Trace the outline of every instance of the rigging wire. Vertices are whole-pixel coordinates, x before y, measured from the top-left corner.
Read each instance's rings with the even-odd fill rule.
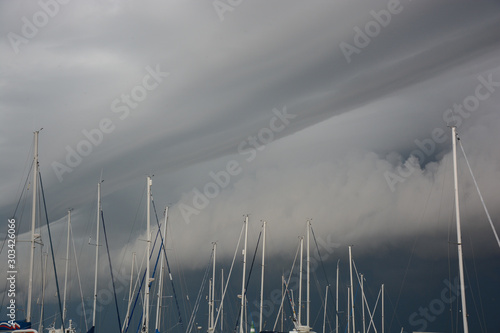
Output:
[[[152,194],[151,196],[153,208],[155,215],[158,228],[161,239],[161,243],[159,252],[163,251],[166,262],[170,280],[173,292],[174,298],[178,313],[178,321],[181,325],[182,329],[184,327],[183,323],[180,309],[177,297],[175,286],[172,277],[172,275],[168,258],[166,251],[165,244],[165,240],[163,235],[162,235],[159,221],[154,200]],[[168,215],[167,217],[167,221],[165,223],[169,222],[168,221]]]
[[[414,240],[409,258],[405,270],[401,283],[400,289],[398,295],[394,309],[394,311],[389,324],[388,331],[391,331],[392,326],[396,313],[402,293],[407,276],[409,271],[410,265],[414,255],[418,239],[419,239],[419,235],[417,235]],[[432,193],[432,185],[431,187],[425,203],[424,208],[422,211],[422,214],[419,220],[419,224],[423,219]],[[399,318],[398,321],[399,323]]]
[[[43,203],[45,214],[47,225],[47,229],[49,237],[51,253],[52,253],[52,259],[56,284],[59,307],[60,313],[62,319],[62,312],[63,314],[59,288],[60,290],[59,285],[57,272],[54,254],[54,251],[52,245],[52,238],[50,230],[50,225],[48,216],[46,203],[43,186],[42,179],[40,171],[39,173],[40,187],[43,200]],[[62,322],[62,326],[64,332],[65,329],[64,322]]]
[[[149,285],[154,279],[155,275],[158,265],[161,253],[161,245],[159,250],[157,256],[154,267],[150,282],[149,281]],[[142,324],[143,326],[142,320],[144,313],[142,313],[140,318],[138,328],[137,327],[137,332],[139,332]],[[157,233],[157,239],[160,232],[160,228]],[[151,288],[150,290],[150,294],[154,294],[156,292],[151,292]],[[149,307],[152,307],[152,304],[149,304]],[[150,309],[146,309],[146,311],[150,311]]]
[[[121,321],[117,299],[115,282],[110,253],[107,235],[103,213],[102,209],[100,213],[102,222],[104,236],[105,240],[108,259],[111,277],[111,279],[113,290],[116,309],[118,322],[119,331],[121,331]]]
[[[26,191],[23,190],[20,195],[13,214],[12,215],[14,219],[15,217],[20,204],[22,200],[23,202],[22,206],[24,207],[26,204],[27,196]],[[17,240],[18,233],[21,227],[21,225],[24,209],[21,210],[21,215],[19,219],[19,223],[16,228],[15,232],[16,238]],[[0,249],[0,256],[8,239],[8,233],[6,233]],[[30,171],[27,176],[24,184],[23,189],[26,188],[26,184],[28,183],[31,171]],[[4,304],[5,298],[7,294],[8,293],[3,293],[1,304]],[[7,290],[8,282],[9,284],[8,280],[5,280],[4,289],[2,290]],[[30,169],[32,169],[33,161],[32,162]],[[16,218],[16,222],[18,221]]]
[[[210,269],[211,265],[210,266],[213,256],[213,251],[212,251],[208,262],[202,282],[202,284],[198,293],[192,313],[186,329],[186,333],[190,333],[191,332],[194,325],[196,316],[202,296],[204,288],[208,279]]]
[[[245,304],[246,302],[246,296],[250,279],[254,265],[257,254],[257,252],[259,245],[262,233],[262,230],[259,234],[259,235],[254,253],[254,254],[250,268],[247,281],[246,282],[245,288],[244,295],[241,296],[243,297]],[[234,330],[235,333],[238,326],[239,321],[242,309],[240,306],[240,311],[239,311]],[[240,324],[243,325],[243,323]]]
[[[78,264],[78,260],[77,257],[75,244],[74,240],[73,231],[71,226],[70,224],[71,232],[71,237],[73,248],[75,260],[77,275],[79,286],[81,301],[82,308],[83,312],[83,318],[86,318],[86,316],[84,300],[80,275]],[[88,327],[87,320],[84,320],[86,329],[86,331],[88,331]]]
[[[238,241],[236,246],[231,265],[226,281],[226,284],[223,291],[221,299],[221,303],[223,303],[229,283],[232,272],[237,254],[238,252],[239,246],[242,238],[245,225],[243,224]],[[214,327],[216,327],[218,322],[219,317],[221,308],[219,307],[216,318],[215,319]],[[189,333],[191,332],[186,332]]]
[[[285,284],[285,289],[282,295],[281,296],[281,301],[277,316],[273,327],[273,331],[275,331],[280,315],[283,310],[283,303],[285,298],[285,294],[288,294],[288,285],[289,285],[296,262],[299,253],[300,247],[300,241],[297,247],[297,248],[294,260],[292,264],[292,267],[290,271],[289,276]],[[293,320],[295,321],[296,316],[295,313],[294,307],[292,307]],[[291,300],[289,296],[290,305],[291,304]]]
[[[311,232],[315,243],[318,256],[327,285],[329,290],[330,297],[331,299],[335,299],[333,295],[333,293],[330,287],[331,285],[325,268],[323,259],[320,253],[319,247],[314,231],[312,225],[311,226]],[[320,297],[322,297],[322,293],[320,291],[319,293]],[[332,328],[329,320],[330,331]]]
[[[482,317],[480,316],[478,306],[476,302],[476,299],[473,292],[470,293],[472,297],[473,301],[480,327],[482,332],[485,332],[485,328],[483,326],[483,321],[485,325],[484,316],[484,311],[482,299],[480,290],[479,281],[478,277],[477,272],[475,257],[471,237],[469,237],[471,248],[473,263],[473,268],[474,270],[476,283],[478,291],[477,293],[479,298],[479,305],[481,308]],[[467,277],[470,283],[470,284],[472,288],[472,283],[467,270],[466,271]]]
[[[479,196],[484,209],[491,227],[497,241],[499,248],[500,246],[500,240],[493,223],[490,215],[488,211],[478,185],[475,178],[471,167],[466,155],[460,139],[458,141],[469,170],[473,180]]]
[[[184,314],[184,319],[189,317],[188,313],[191,313],[193,308],[189,297],[189,293],[188,289],[187,284],[183,269],[181,265],[179,265],[179,261],[175,251],[176,247],[174,243],[175,237],[170,236],[170,241],[172,245],[171,248],[173,249],[172,254],[174,263],[176,268],[177,276],[180,286],[181,291],[180,292],[184,301],[181,304],[183,308]],[[167,235],[171,235],[175,233],[172,230],[172,223],[167,226]]]
[[[139,298],[140,294],[140,290],[141,290],[145,280],[146,272],[144,272],[141,279],[141,283],[139,288],[139,292],[138,292],[133,305],[132,310],[130,314],[129,320],[126,327],[125,332],[127,332],[130,325],[131,320]],[[148,260],[151,260],[156,244],[157,240],[158,240],[159,232],[160,230],[159,229],[156,235],[155,240],[152,247]]]

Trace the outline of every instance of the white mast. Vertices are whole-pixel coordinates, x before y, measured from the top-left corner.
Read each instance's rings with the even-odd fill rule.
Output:
[[[68,266],[69,262],[70,238],[71,218],[71,210],[68,210],[68,221],[67,242],[66,256],[65,275],[64,289],[63,296],[63,309],[62,320],[62,324],[64,324],[66,317],[67,310],[66,309],[66,304],[67,286]]]
[[[282,279],[281,284],[282,288],[281,293],[282,297],[281,298],[281,307],[280,305],[281,311],[281,332],[283,332],[284,316],[284,309],[282,306],[285,298],[284,287],[285,283],[284,272],[282,272]]]
[[[213,254],[213,261],[212,278],[209,282],[209,298],[208,302],[209,308],[208,323],[208,327],[207,331],[212,333],[215,329],[214,325],[215,321],[214,319],[215,307],[215,286],[216,252],[216,242],[212,242],[213,248],[212,247]]]
[[[263,221],[263,240],[262,255],[261,276],[261,282],[260,301],[260,305],[259,326],[259,332],[262,332],[263,328],[263,301],[264,295],[263,297],[264,291],[264,278],[265,260],[265,256],[266,234],[266,221]]]
[[[350,290],[351,290],[350,286],[348,286],[347,293],[348,294],[347,297],[347,333],[350,333],[350,313],[351,305],[350,296],[351,298]]]
[[[221,332],[223,332],[223,302],[224,298],[222,297],[221,296],[220,311],[221,323],[220,328],[221,326]],[[224,295],[224,271],[225,270],[221,269],[221,295]]]
[[[210,328],[212,332],[215,330],[214,324],[215,322],[214,318],[215,308],[215,288],[216,260],[216,250],[217,244],[215,241],[213,244],[214,257],[213,258],[213,267],[212,286],[212,290],[211,309],[212,307],[211,314],[211,321]]]
[[[300,256],[299,275],[299,287],[298,306],[298,326],[301,326],[301,318],[302,298],[302,287],[303,261],[303,238],[301,235],[300,240]]]
[[[329,288],[328,284],[326,287],[325,296],[325,302],[323,324],[323,333],[325,333],[326,323],[327,304],[328,290],[328,286]]]
[[[155,328],[155,332],[159,331],[161,316],[162,291],[163,287],[163,269],[165,257],[166,245],[166,232],[168,217],[168,206],[166,206],[165,213],[165,218],[163,232],[162,236],[163,242],[162,246],[160,247],[161,255],[159,282],[158,291],[156,318]]]
[[[33,175],[33,187],[32,210],[32,216],[31,239],[31,244],[30,265],[29,278],[28,299],[26,317],[26,322],[31,322],[32,291],[33,287],[33,278],[34,256],[35,242],[38,235],[35,234],[36,223],[36,203],[37,199],[36,197],[37,191],[38,163],[38,137],[39,131],[34,131],[34,152]]]
[[[132,293],[133,277],[134,267],[136,255],[136,252],[131,253],[133,254],[131,270],[130,278],[129,293],[128,304],[127,309],[127,313],[122,327],[122,331],[123,333],[128,325],[128,322],[130,314],[130,310],[132,297]]]
[[[339,266],[340,258],[337,262],[337,266],[336,285],[336,328],[335,332],[338,333],[339,333],[339,326],[338,322],[339,318],[338,319],[339,307],[339,303],[338,299],[339,299],[338,295],[339,291]]]
[[[98,261],[99,243],[100,223],[101,201],[101,185],[102,181],[101,180],[98,184],[98,188],[97,211],[97,216],[96,239],[96,245],[95,243],[96,248],[95,267],[94,288],[93,311],[93,315],[92,326],[95,327],[96,323],[96,314],[97,292],[98,269]]]
[[[146,257],[147,255],[146,280],[145,293],[144,308],[143,323],[142,328],[142,332],[149,332],[149,301],[150,285],[151,281],[150,276],[150,262],[149,257],[151,244],[150,221],[150,211],[151,195],[151,191],[152,181],[150,175],[147,178],[147,250]]]
[[[463,264],[462,243],[461,232],[460,215],[459,206],[458,183],[457,167],[456,146],[456,140],[459,139],[456,133],[456,127],[452,126],[453,157],[454,173],[454,184],[455,200],[457,233],[458,253],[459,266],[461,294],[462,309],[463,325],[464,333],[468,333],[468,326],[466,304],[465,292],[464,271]]]
[[[248,215],[246,215],[245,218],[245,238],[244,242],[243,259],[243,273],[242,280],[241,301],[241,305],[240,324],[240,333],[244,332],[244,320],[245,298],[245,285],[246,265],[247,249],[248,227]]]
[[[382,315],[382,329],[381,333],[384,333],[384,285],[383,283],[381,287],[382,301],[382,307],[381,311]]]
[[[212,322],[212,279],[209,279],[209,289],[208,302],[208,306],[209,308],[207,332],[211,332]]]
[[[307,252],[306,250],[307,256],[307,283],[306,296],[307,300],[306,309],[306,323],[307,331],[309,331],[310,325],[309,327],[310,319],[310,234],[311,222],[309,219],[307,222]]]
[[[352,321],[353,333],[356,333],[355,327],[355,323],[354,304],[354,294],[353,290],[354,290],[353,280],[352,261],[352,247],[353,246],[349,245],[349,259],[350,265],[349,263],[350,269],[350,286],[351,286],[350,290],[351,296],[350,294],[351,299],[352,317]]]
[[[366,333],[365,314],[365,306],[364,301],[365,303],[364,286],[364,278],[363,274],[360,274],[361,286],[362,305],[362,319],[363,329],[363,333]]]

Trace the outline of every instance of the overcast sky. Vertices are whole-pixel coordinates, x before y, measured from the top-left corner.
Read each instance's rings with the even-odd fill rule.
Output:
[[[262,219],[268,221],[268,258],[285,262],[283,269],[291,265],[299,236],[304,234],[306,219],[311,219],[316,235],[345,254],[346,246],[354,243],[359,262],[371,268],[375,256],[391,275],[378,272],[380,280],[395,281],[391,287],[396,297],[410,257],[415,255],[432,270],[436,262],[448,262],[448,241],[455,242],[451,125],[456,125],[464,148],[496,228],[500,228],[500,198],[497,185],[500,178],[500,2],[492,1],[445,0],[441,1],[225,1],[60,1],[0,1],[0,154],[2,158],[0,209],[3,220],[12,216],[31,163],[33,132],[42,128],[39,139],[40,165],[49,217],[52,222],[60,258],[64,256],[66,209],[73,208],[73,227],[82,267],[92,267],[94,247],[87,245],[90,237],[95,238],[96,185],[102,177],[102,199],[113,259],[120,268],[130,269],[131,252],[144,253],[146,175],[153,175],[153,198],[160,218],[165,206],[169,205],[170,245],[180,269],[199,273],[206,265],[213,241],[218,241],[220,259],[230,263],[245,214],[250,214],[251,246],[255,246]],[[478,260],[478,274],[499,271],[500,251],[459,147],[460,197],[466,261]],[[437,291],[406,306],[410,309],[392,329],[419,329],[407,321],[408,315],[437,296],[448,271],[445,276],[435,276],[431,283]],[[29,192],[24,215],[17,214],[20,237],[29,238]],[[498,284],[494,295],[483,300],[492,308],[500,308]],[[498,317],[485,317],[489,327],[500,324]],[[20,244],[17,251],[27,261],[27,246]],[[82,272],[91,282],[93,270]],[[499,283],[498,274],[486,281]],[[397,252],[401,260],[388,259]],[[338,255],[327,258],[334,264]]]

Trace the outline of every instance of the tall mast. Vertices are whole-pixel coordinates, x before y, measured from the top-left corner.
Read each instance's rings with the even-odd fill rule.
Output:
[[[454,173],[454,185],[455,199],[457,234],[458,254],[459,266],[461,294],[463,325],[464,333],[468,333],[468,326],[466,304],[464,273],[463,263],[462,244],[461,232],[460,215],[459,206],[458,183],[457,167],[456,146],[456,140],[459,139],[456,133],[456,127],[452,126],[453,157]]]
[[[350,269],[350,286],[351,286],[350,290],[351,296],[350,294],[351,300],[352,319],[352,323],[353,333],[356,333],[355,327],[355,323],[354,304],[354,294],[353,290],[354,290],[353,280],[352,261],[352,247],[353,246],[349,245],[349,259],[350,265],[349,263]]]
[[[338,320],[339,320],[338,316],[339,310],[339,296],[338,298],[339,290],[339,266],[340,258],[337,262],[337,266],[336,285],[336,328],[335,332],[338,333],[339,331],[339,325]]]
[[[310,234],[311,222],[309,219],[307,222],[307,252],[306,250],[307,256],[307,284],[306,295],[307,299],[306,310],[306,323],[307,329],[309,332],[310,314]]]
[[[160,247],[161,255],[160,271],[159,280],[157,304],[156,319],[155,328],[155,332],[159,332],[161,316],[162,291],[163,287],[163,270],[165,257],[166,245],[166,232],[168,217],[168,206],[166,206],[165,213],[165,217],[163,229],[162,240],[162,246]]]
[[[242,281],[241,300],[240,329],[240,333],[244,333],[244,320],[245,298],[245,286],[246,264],[247,250],[248,228],[248,215],[246,215],[245,218],[245,238],[244,242],[243,259],[243,272]]]
[[[38,166],[39,168],[38,159],[38,137],[39,131],[34,131],[34,152],[33,175],[33,187],[32,210],[32,215],[31,238],[30,268],[29,275],[28,300],[27,306],[26,319],[27,322],[31,322],[32,293],[33,283],[34,254],[35,245],[35,241],[37,237],[35,233],[36,221],[36,200],[37,188]]]
[[[221,332],[223,332],[223,302],[224,298],[222,296],[221,298],[220,311],[221,323],[220,328],[221,326]],[[224,271],[225,270],[221,269],[221,295],[224,295]]]
[[[382,329],[381,333],[384,333],[384,325],[385,327],[384,322],[384,285],[383,283],[381,287],[382,301],[382,307],[381,311],[382,315]]]
[[[361,285],[362,311],[362,319],[363,329],[363,333],[366,333],[365,314],[365,307],[364,300],[365,302],[364,285],[364,278],[363,274],[360,274]]]
[[[347,297],[347,333],[350,333],[350,316],[351,302],[350,300],[351,296],[350,292],[351,288],[352,287],[348,286],[347,293],[348,294]]]
[[[299,287],[298,306],[298,325],[301,326],[301,318],[302,298],[302,284],[303,264],[303,238],[301,235],[300,240],[300,257],[299,276]]]
[[[266,234],[266,221],[263,221],[263,242],[262,255],[261,276],[261,283],[260,300],[260,304],[259,325],[259,332],[263,332],[263,306],[264,280],[265,260],[265,256]]]
[[[97,290],[98,268],[98,259],[99,245],[100,223],[101,201],[101,185],[102,181],[99,181],[98,186],[97,212],[97,217],[96,238],[96,242],[95,247],[96,245],[95,265],[94,288],[93,311],[93,315],[92,326],[95,327],[96,323],[96,316]]]
[[[212,285],[212,279],[209,279],[209,289],[208,302],[208,306],[209,308],[207,332],[211,332],[212,322],[212,290],[213,292]]]
[[[213,254],[213,259],[212,280],[210,281],[209,290],[209,313],[208,332],[213,332],[215,329],[214,325],[215,321],[214,319],[215,307],[214,299],[215,299],[215,272],[216,266],[216,242],[213,242],[213,250],[212,248]]]
[[[151,244],[150,221],[150,211],[151,195],[151,191],[152,181],[150,176],[147,177],[147,251],[146,255],[147,257],[146,278],[145,295],[144,306],[143,327],[142,332],[149,332],[149,301],[150,285],[151,281],[150,276],[150,262],[149,257]]]
[[[67,285],[68,268],[69,260],[70,241],[71,211],[72,210],[68,210],[68,221],[67,242],[66,256],[65,273],[64,291],[63,296],[63,306],[62,323],[64,324],[66,317],[67,310],[66,309],[66,305]]]
[[[328,289],[329,286],[328,285],[326,286],[325,297],[324,313],[323,324],[323,333],[325,333],[326,323],[327,306]]]
[[[281,304],[283,304],[285,298],[284,285],[285,285],[284,272],[282,272],[282,279],[281,284],[282,288],[281,293],[282,297],[281,298]],[[283,332],[284,316],[284,309],[281,305],[281,332]]]
[[[215,286],[216,266],[216,252],[217,244],[215,241],[213,246],[214,250],[213,267],[213,274],[212,278],[213,282],[212,289],[212,308],[211,327],[212,331],[216,330],[215,329],[214,325],[215,323],[214,317],[215,309]]]

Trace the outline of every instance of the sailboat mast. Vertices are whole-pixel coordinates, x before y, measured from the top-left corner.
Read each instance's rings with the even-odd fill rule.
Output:
[[[339,310],[339,296],[338,298],[339,292],[339,266],[340,258],[337,262],[337,266],[336,283],[336,328],[335,332],[338,333],[339,331],[339,325],[338,320],[339,320],[338,316]]]
[[[248,215],[246,215],[245,218],[245,238],[244,242],[243,259],[243,272],[242,279],[241,300],[240,329],[240,333],[244,333],[244,325],[245,293],[245,284],[246,266],[247,250],[248,228]]]
[[[381,285],[382,302],[382,307],[381,311],[382,315],[381,322],[382,320],[382,329],[381,333],[384,333],[384,325],[385,327],[384,320],[384,306],[385,308],[384,301],[384,284]]]
[[[457,234],[458,253],[459,267],[461,294],[462,309],[463,323],[464,333],[468,333],[468,326],[466,305],[465,290],[464,273],[463,262],[462,243],[461,232],[460,215],[459,206],[458,183],[457,167],[456,146],[456,140],[458,140],[458,137],[456,133],[456,128],[454,125],[452,128],[453,155],[454,175],[454,185],[455,199]]]
[[[66,256],[65,273],[65,280],[64,284],[63,301],[63,308],[62,321],[64,324],[66,317],[66,313],[67,313],[66,309],[66,305],[67,285],[67,281],[69,261],[70,240],[70,236],[71,216],[71,210],[68,210],[68,221],[67,242]]]
[[[259,325],[259,332],[263,332],[263,306],[264,280],[265,260],[265,256],[266,234],[266,221],[263,221],[263,243],[262,254],[261,275],[261,283],[260,300],[260,304]]]
[[[162,236],[163,242],[162,246],[160,247],[161,255],[160,271],[159,280],[157,304],[156,319],[155,328],[155,332],[159,332],[160,323],[161,315],[162,291],[163,287],[163,270],[165,257],[166,245],[166,232],[168,217],[168,206],[166,206],[165,213],[165,217]]]
[[[326,287],[325,296],[324,312],[323,325],[323,333],[325,333],[326,326],[326,322],[327,306],[328,290],[328,286],[329,288],[328,284]]]
[[[212,287],[212,302],[211,321],[211,331],[215,330],[214,324],[215,322],[214,318],[215,308],[215,286],[216,266],[216,252],[217,244],[218,243],[214,242],[213,247],[214,254],[213,263],[213,271],[212,282],[213,280]]]
[[[223,312],[224,314],[223,307],[223,302],[224,298],[222,297],[221,296],[220,311],[221,322],[220,329],[221,327],[221,332],[223,332]],[[224,271],[225,270],[221,269],[221,295],[224,295]]]
[[[310,234],[311,222],[309,219],[307,222],[307,248],[306,252],[307,258],[307,283],[306,296],[307,300],[306,309],[306,325],[308,330],[309,330],[310,316]]]
[[[98,184],[98,188],[97,211],[97,217],[96,238],[96,242],[95,247],[96,245],[95,264],[94,289],[93,310],[93,315],[92,326],[95,327],[96,323],[96,314],[97,292],[97,288],[98,266],[98,259],[99,245],[100,223],[101,201],[101,185],[102,181],[101,180]]]
[[[362,307],[362,319],[363,329],[363,333],[366,333],[365,312],[365,307],[364,300],[365,302],[364,285],[364,275],[362,274],[360,274],[361,288]]]
[[[302,298],[302,285],[303,265],[303,236],[301,236],[300,239],[300,256],[299,277],[299,286],[298,307],[298,326],[301,326],[301,318]]]
[[[215,307],[215,286],[216,252],[216,242],[212,242],[213,248],[212,247],[213,254],[213,261],[212,278],[209,282],[209,305],[208,328],[207,332],[213,332],[215,329],[214,325],[215,321],[214,319]]]
[[[147,258],[146,277],[145,296],[144,305],[143,328],[143,332],[149,332],[149,304],[150,282],[151,282],[150,277],[150,263],[149,256],[151,249],[150,217],[151,192],[152,181],[150,175],[147,178],[147,252],[146,254]]]
[[[32,215],[31,238],[31,244],[30,263],[29,280],[28,295],[28,299],[26,317],[26,322],[31,322],[32,293],[33,285],[33,279],[34,257],[35,241],[36,237],[35,233],[36,221],[36,205],[37,197],[36,199],[37,189],[38,163],[38,137],[39,131],[34,131],[34,152],[33,175],[33,187],[32,210]]]
[[[208,306],[209,308],[207,332],[211,332],[212,322],[212,283],[212,279],[209,279],[209,289],[208,302]]]
[[[350,292],[352,317],[352,323],[353,333],[356,333],[355,326],[354,304],[354,294],[353,290],[354,290],[353,280],[352,261],[352,247],[353,246],[349,245],[349,254],[350,278]]]
[[[349,285],[347,288],[347,333],[350,333],[350,316],[351,302],[350,300],[351,296],[350,292],[351,288]]]

